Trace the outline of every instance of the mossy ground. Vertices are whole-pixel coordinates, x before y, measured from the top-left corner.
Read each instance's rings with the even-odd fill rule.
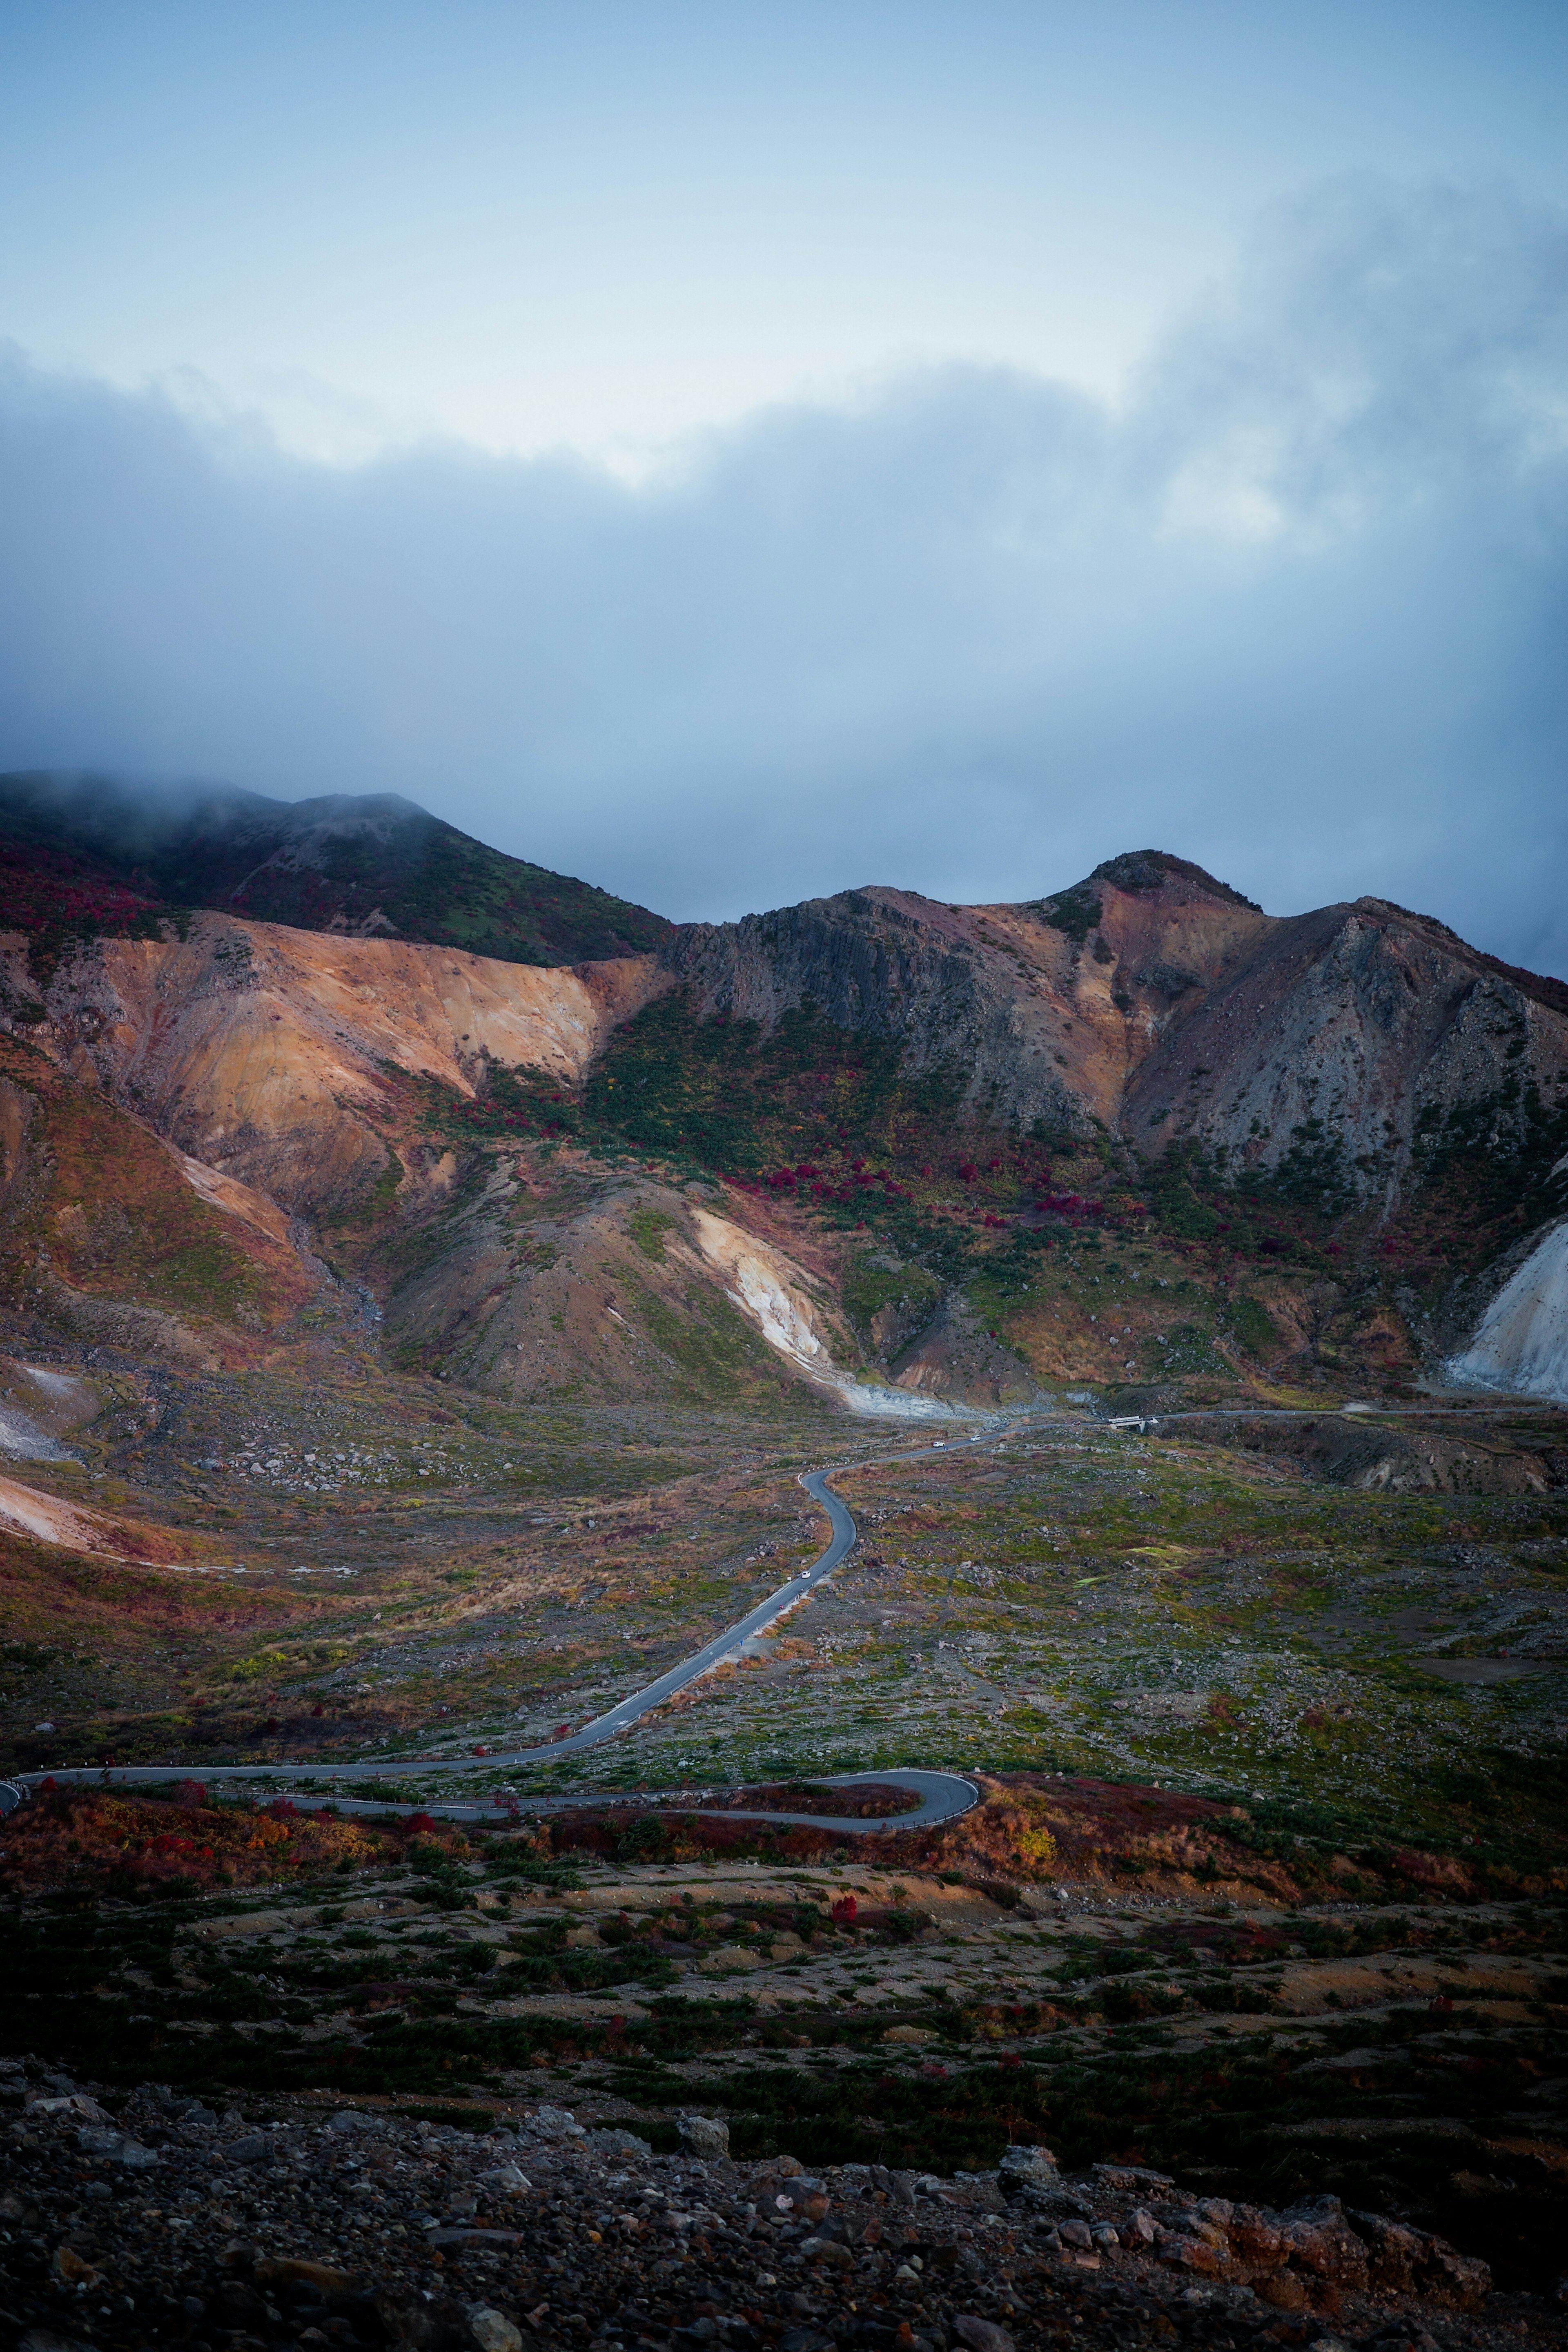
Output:
[[[739,2149],[933,2166],[989,2163],[1007,2138],[1044,2137],[1072,2160],[1127,2158],[1277,2200],[1312,2188],[1424,2218],[1523,2276],[1562,2184],[1564,1840],[1560,1707],[1552,1666],[1567,1544],[1555,1496],[1394,1496],[1322,1486],[1255,1458],[1058,1422],[969,1454],[917,1452],[843,1472],[863,1545],[773,1650],[599,1755],[532,1769],[422,1775],[417,1754],[463,1755],[581,1717],[681,1653],[816,1549],[790,1433],[701,1414],[512,1415],[411,1384],[300,1388],[276,1373],[186,1387],[163,1433],[141,1438],[139,1505],[224,1532],[246,1580],[27,1564],[36,1604],[5,1657],[12,1723],[58,1722],[14,1744],[28,1761],[161,1755],[189,1780],[225,1755],[270,1759],[277,1786],[214,1828],[198,1795],[141,1807],[90,1793],[37,1871],[12,1853],[11,2042],[110,2081],[135,2068],[230,2097],[462,2102],[489,2113],[539,2092],[668,2138],[680,2105],[725,2113]],[[270,1805],[308,1796],[311,1755],[407,1757],[400,1800],[590,1784],[682,1791],[901,1762],[981,1768],[988,1801],[952,1829],[858,1840],[654,1810],[523,1827],[491,1842],[349,1820],[314,1829]],[[248,1434],[262,1474],[184,1475],[196,1430]],[[208,1946],[202,1923],[244,1913],[256,1928]]]
[[[169,1151],[149,1131],[18,1041],[0,1034],[0,1076],[15,1110],[17,1129],[0,1255],[0,1303],[16,1318],[52,1314],[70,1324],[73,1295],[163,1309],[203,1326],[217,1323],[237,1336],[275,1325],[300,1306],[311,1289],[292,1253],[257,1230],[219,1214],[196,1194]]]
[[[1267,1805],[1320,1808],[1374,1836],[1489,1854],[1526,1874],[1549,1866],[1563,1827],[1561,1669],[1568,1496],[1364,1493],[1212,1444],[1143,1438],[1065,1417],[965,1453],[846,1425],[840,1485],[864,1531],[854,1558],[777,1641],[645,1721],[610,1750],[512,1776],[515,1786],[672,1784],[917,1764],[1088,1772]],[[177,1762],[506,1750],[585,1719],[708,1639],[819,1549],[823,1528],[795,1472],[820,1455],[820,1432],[702,1412],[523,1412],[385,1377],[303,1379],[280,1368],[158,1382],[153,1426],[131,1391],[80,1439],[85,1465],[29,1465],[33,1485],[160,1523],[195,1545],[193,1573],[95,1561],[5,1539],[8,1759],[29,1767],[150,1757]]]

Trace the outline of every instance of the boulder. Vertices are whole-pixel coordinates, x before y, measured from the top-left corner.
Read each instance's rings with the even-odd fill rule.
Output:
[[[1279,2269],[1264,2274],[1254,2281],[1252,2289],[1259,2301],[1274,2309],[1285,2312],[1297,2312],[1305,2309],[1309,2299],[1306,2284],[1299,2274],[1288,2269]]]
[[[493,2307],[479,2305],[468,2314],[472,2340],[481,2352],[521,2352],[522,2336],[516,2326]]]
[[[704,2158],[717,2158],[729,2156],[730,2137],[728,2126],[719,2119],[699,2113],[683,2113],[677,2119],[681,2146],[689,2153]]]
[[[1006,2329],[976,2315],[962,2314],[955,2316],[952,2325],[954,2336],[968,2352],[1014,2352],[1014,2338]]]
[[[1169,2189],[1174,2185],[1171,2177],[1146,2168],[1097,2162],[1091,2168],[1095,2187],[1109,2194],[1129,2194]]]
[[[507,2163],[485,2171],[479,2176],[479,2184],[496,2194],[510,2197],[523,2195],[531,2190],[531,2183],[515,2164]]]
[[[78,2146],[89,2156],[118,2164],[128,2169],[146,2169],[156,2166],[163,2160],[158,2154],[132,2137],[110,2126],[85,2126],[77,2134]]]
[[[399,2289],[377,2296],[371,2316],[387,2341],[404,2352],[472,2352],[475,2342],[470,2314],[449,2294],[425,2295]]]
[[[63,2287],[89,2292],[102,2283],[102,2273],[68,2245],[61,2245],[55,2252],[50,2266],[54,2277]]]
[[[587,2136],[584,2127],[578,2124],[573,2113],[549,2105],[541,2105],[529,2120],[529,2127],[536,2136],[548,2139],[585,2139]]]
[[[1482,2259],[1463,2255],[1448,2242],[1436,2236],[1426,2238],[1417,2275],[1416,2292],[1431,2300],[1465,2312],[1479,2312],[1491,2289],[1492,2282],[1489,2265]]]
[[[310,2289],[324,2301],[341,2301],[355,2292],[356,2283],[353,2273],[307,2258],[267,2257],[257,2262],[254,2273],[257,2283],[274,2291],[292,2286]]]
[[[1174,2232],[1166,2234],[1161,2244],[1161,2259],[1205,2276],[1224,2275],[1231,2268],[1229,2250],[1222,2236],[1217,2243],[1206,2237]]]
[[[999,2182],[1004,2193],[1014,2193],[1027,2189],[1045,2189],[1057,2188],[1060,2181],[1059,2167],[1053,2153],[1042,2145],[1021,2146],[1011,2146],[1004,2152],[999,2168]]]
[[[1368,2277],[1368,2248],[1347,2221],[1341,2200],[1335,2196],[1325,2196],[1292,2206],[1281,2217],[1281,2234],[1292,2265],[1321,2284],[1341,2290],[1364,2290]]]
[[[1414,2293],[1416,2276],[1426,2242],[1424,2233],[1380,2215],[1357,2210],[1350,2217],[1357,2231],[1369,2249],[1368,2283],[1375,2292]]]
[[[1233,2251],[1244,2264],[1268,2270],[1281,2266],[1287,2258],[1282,2231],[1274,2217],[1253,2206],[1240,2204],[1233,2207],[1226,2232]]]

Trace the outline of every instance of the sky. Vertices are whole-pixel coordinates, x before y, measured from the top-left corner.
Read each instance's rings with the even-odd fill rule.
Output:
[[[1563,626],[1568,581],[1568,11],[1523,0],[1163,0],[729,5],[175,5],[11,0],[0,30],[0,763],[229,780],[283,797],[395,789],[486,838],[680,917],[722,917],[876,880],[965,900],[1035,897],[1129,846],[1175,849],[1280,912],[1370,891],[1425,908],[1508,959],[1568,975]]]

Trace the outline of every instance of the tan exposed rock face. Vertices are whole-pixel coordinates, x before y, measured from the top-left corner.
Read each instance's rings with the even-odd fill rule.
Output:
[[[314,1212],[354,1194],[387,1164],[381,1131],[391,1114],[387,1064],[471,1094],[487,1057],[571,1083],[582,1075],[610,1029],[668,983],[650,957],[554,970],[503,963],[447,949],[329,936],[206,915],[195,920],[185,941],[103,940],[60,966],[47,994],[47,1022],[30,1033],[64,1066],[133,1108],[192,1158],[266,1193],[286,1210]],[[28,993],[19,940],[2,941],[17,994]]]
[[[861,1416],[895,1420],[929,1417],[933,1408],[916,1392],[924,1387],[935,1394],[967,1394],[959,1382],[910,1379],[883,1386],[858,1380],[842,1367],[858,1352],[803,1267],[784,1253],[731,1220],[697,1207],[690,1212],[692,1230],[701,1256],[723,1282],[726,1297],[763,1337],[771,1348],[817,1391],[845,1403]]]
[[[815,1381],[837,1390],[842,1376],[836,1373],[830,1342],[835,1336],[821,1297],[814,1297],[799,1268],[782,1253],[728,1219],[699,1208],[691,1213],[692,1228],[700,1254],[723,1280],[727,1295],[778,1352]]]
[[[196,1194],[218,1212],[286,1246],[290,1240],[289,1217],[267,1195],[230,1176],[222,1173],[172,1146],[166,1147],[180,1173]]]

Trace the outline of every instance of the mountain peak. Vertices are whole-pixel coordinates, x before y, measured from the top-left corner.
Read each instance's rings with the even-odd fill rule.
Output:
[[[1147,895],[1176,884],[1184,884],[1192,890],[1227,904],[1262,911],[1254,902],[1194,863],[1163,850],[1148,848],[1119,855],[1098,865],[1088,878],[1089,882],[1104,882],[1130,895]]]

